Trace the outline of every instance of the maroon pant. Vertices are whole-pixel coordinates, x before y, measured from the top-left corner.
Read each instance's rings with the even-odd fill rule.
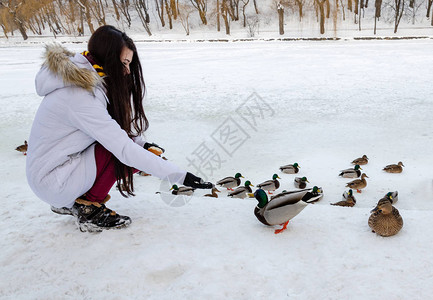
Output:
[[[88,201],[101,203],[105,199],[109,192],[112,187],[116,181],[114,159],[113,154],[111,153],[101,145],[99,143],[95,145],[94,153],[95,151],[96,169],[97,169],[95,182],[88,192],[86,192],[86,198]],[[138,170],[134,170],[134,173],[138,172]]]

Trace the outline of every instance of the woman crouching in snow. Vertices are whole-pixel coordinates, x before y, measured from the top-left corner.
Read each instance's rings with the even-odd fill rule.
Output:
[[[147,150],[152,145],[145,142],[141,136],[149,125],[142,106],[145,88],[140,61],[133,41],[124,33],[111,26],[102,26],[94,32],[88,43],[88,51],[75,55],[59,45],[47,46],[45,56],[46,60],[36,77],[36,88],[38,95],[44,96],[34,120],[30,135],[26,169],[28,183],[38,197],[51,205],[55,213],[77,216],[77,224],[82,231],[99,231],[106,229],[126,227],[132,222],[128,216],[122,216],[106,207],[105,203],[110,199],[109,191],[116,181],[123,197],[133,195],[133,173],[140,169],[159,178],[197,188],[212,188],[212,183],[204,183],[202,179],[182,169]]]

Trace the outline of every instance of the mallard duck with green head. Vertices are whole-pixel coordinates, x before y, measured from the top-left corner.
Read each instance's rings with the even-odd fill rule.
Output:
[[[389,200],[393,205],[397,203],[398,199],[398,191],[393,191],[395,192],[389,192],[382,198],[385,198]]]
[[[317,202],[323,198],[323,191],[322,187],[313,186],[315,187],[307,189],[306,188],[307,192],[303,197],[302,200],[308,203],[313,203]]]
[[[284,226],[281,229],[275,230],[275,234],[280,233],[286,229],[289,222],[292,219],[297,215],[309,204],[307,201],[313,201],[313,198],[322,198],[324,194],[319,192],[319,188],[318,187],[314,193],[310,190],[296,191],[285,191],[273,196],[269,201],[266,193],[262,188],[255,191],[254,195],[258,202],[259,202],[254,211],[255,215],[259,221],[268,226],[280,225]]]
[[[173,195],[185,195],[190,196],[194,193],[195,189],[196,188],[181,186],[182,187],[178,187],[175,183],[171,188],[170,190],[171,190]]]
[[[233,191],[233,189],[241,184],[241,179],[239,178],[245,178],[240,174],[242,173],[236,173],[234,177],[231,176],[227,177],[224,178],[218,181],[217,182],[216,184],[226,188],[229,190]]]
[[[277,190],[280,186],[280,184],[278,180],[276,179],[281,179],[277,174],[273,174],[272,180],[268,180],[256,185],[259,188],[265,190],[270,194],[272,193],[270,192]]]
[[[349,191],[343,193],[343,200],[335,203],[331,203],[331,205],[338,206],[348,207],[352,207],[356,204],[356,200],[353,194],[353,192],[351,188]]]
[[[300,165],[299,167],[298,163],[293,163],[295,164],[290,164],[282,166],[279,168],[281,172],[285,173],[286,174],[297,174],[299,171]]]
[[[365,155],[363,155],[363,156],[352,161],[352,164],[357,165],[364,165],[368,164],[368,160],[369,160],[367,156]]]
[[[228,197],[236,198],[240,198],[243,199],[247,197],[249,193],[252,193],[251,186],[253,186],[249,180],[247,180],[246,182],[245,180],[244,186],[242,186],[237,188],[233,191],[228,194]]]
[[[358,164],[353,167],[355,168],[350,168],[343,170],[341,170],[339,176],[341,176],[344,178],[357,178],[361,176],[361,172],[362,168]]]
[[[377,234],[384,237],[392,236],[398,233],[402,229],[403,225],[403,220],[398,210],[394,207],[389,199],[383,198],[377,203],[377,205],[371,212],[368,222],[369,227]]]
[[[384,171],[390,173],[402,173],[404,165],[401,161],[397,163],[399,164],[394,164],[388,165],[383,168]]]
[[[352,189],[356,189],[358,193],[361,193],[361,189],[365,188],[367,186],[367,182],[365,179],[365,178],[369,178],[364,172],[361,176],[361,179],[356,179],[348,183],[347,183],[346,187],[348,187]]]
[[[302,189],[306,188],[307,184],[308,183],[309,183],[308,179],[304,176],[305,177],[295,177],[294,182],[295,187],[298,188]]]

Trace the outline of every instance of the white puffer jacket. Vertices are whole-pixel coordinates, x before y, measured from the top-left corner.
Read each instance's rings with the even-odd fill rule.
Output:
[[[108,100],[105,95],[104,88],[98,74],[83,55],[71,53],[61,46],[57,45],[46,46],[46,60],[36,77],[36,88],[38,95],[44,96],[34,120],[29,139],[28,146],[26,170],[28,183],[36,195],[44,201],[56,207],[72,207],[75,199],[89,190],[92,186],[96,177],[96,166],[94,154],[94,144],[98,142],[125,164],[171,182],[183,183],[186,172],[173,164],[160,158],[143,148],[144,140],[140,137],[133,141],[110,115],[107,110],[107,104]]]

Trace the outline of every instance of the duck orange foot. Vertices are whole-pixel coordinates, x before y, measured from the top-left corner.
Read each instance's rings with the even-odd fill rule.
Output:
[[[362,191],[358,189],[357,188],[357,193],[362,193]]]
[[[273,233],[278,234],[286,230],[287,228],[287,224],[288,226],[289,221],[285,222],[284,224],[280,224],[284,226],[280,229],[275,230],[275,232]]]

